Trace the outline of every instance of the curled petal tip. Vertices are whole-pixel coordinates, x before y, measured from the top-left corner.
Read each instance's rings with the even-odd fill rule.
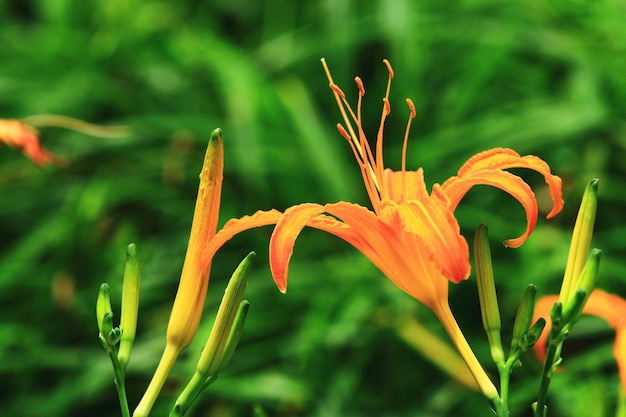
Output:
[[[281,278],[274,278],[276,285],[279,291],[283,294],[285,294],[287,291],[287,283],[285,279]]]
[[[503,245],[508,248],[516,248],[520,246],[521,245],[517,243],[513,240],[515,239],[510,239],[503,242]]]

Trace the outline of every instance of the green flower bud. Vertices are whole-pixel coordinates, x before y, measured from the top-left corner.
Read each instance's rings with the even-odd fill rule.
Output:
[[[521,351],[525,352],[534,346],[539,339],[546,325],[546,320],[540,317],[528,330],[519,340],[519,346]]]
[[[579,210],[573,233],[566,267],[563,281],[559,297],[559,301],[565,306],[578,288],[580,288],[579,278],[587,259],[594,226],[597,208],[598,194],[598,179],[594,179],[590,181],[585,190]]]
[[[504,362],[504,353],[502,345],[500,332],[501,328],[501,322],[496,292],[491,255],[487,232],[488,230],[486,225],[480,225],[477,230],[475,237],[474,246],[476,269],[476,274],[479,297],[483,326],[487,334],[492,357],[496,364]]]
[[[221,372],[229,363],[240,340],[242,335],[250,304],[247,300],[244,300],[240,303],[238,311],[231,329],[230,334],[226,343],[223,356],[219,366],[216,372],[217,373]]]
[[[109,285],[106,283],[102,283],[100,287],[97,299],[96,306],[96,315],[99,333],[103,336],[109,335],[108,334],[112,328],[112,319],[107,319],[106,322],[110,321],[110,329],[109,327],[109,323],[105,323],[105,317],[109,312],[112,317],[112,310],[111,306],[109,290]]]
[[[208,385],[216,379],[218,374],[226,365],[232,356],[233,351],[239,340],[249,305],[247,301],[241,301],[248,281],[247,276],[255,253],[251,252],[239,265],[233,274],[226,289],[211,332],[198,362],[196,371],[187,385],[179,396],[172,411],[171,416],[182,416],[200,392]]]
[[[211,333],[203,351],[197,366],[197,370],[207,376],[214,374],[221,368],[221,363],[224,357],[225,349],[233,328],[233,324],[239,313],[239,309],[248,280],[248,275],[255,252],[251,252],[240,264],[233,274],[226,289],[215,320]]]
[[[536,286],[530,284],[527,288],[523,296],[519,306],[514,324],[510,352],[510,356],[520,348],[520,341],[528,332],[533,317],[535,301],[537,290]]]
[[[127,249],[127,259],[125,267],[122,297],[121,315],[120,326],[123,331],[121,337],[118,355],[118,359],[123,369],[127,366],[130,356],[130,351],[135,338],[136,333],[139,299],[140,270],[137,255],[137,248],[135,244],[131,243]]]

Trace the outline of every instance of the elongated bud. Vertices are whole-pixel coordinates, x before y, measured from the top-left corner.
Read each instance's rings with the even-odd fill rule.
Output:
[[[131,348],[135,339],[137,323],[139,300],[140,270],[137,255],[137,249],[136,244],[132,243],[127,246],[127,259],[125,267],[122,297],[121,316],[120,326],[123,332],[121,337],[118,355],[118,359],[122,367],[125,368],[129,361]]]
[[[521,347],[520,342],[523,336],[527,334],[533,317],[535,301],[537,290],[536,286],[530,284],[527,288],[523,296],[518,309],[513,329],[510,351],[510,356]]]
[[[486,225],[480,225],[477,230],[475,237],[474,246],[477,282],[483,326],[487,334],[492,357],[495,363],[499,364],[504,361],[504,354],[502,345],[500,332],[501,328],[501,322],[496,292],[491,255],[487,232],[488,230]]]
[[[208,376],[214,374],[218,369],[222,368],[221,363],[224,357],[225,349],[232,332],[234,322],[239,313],[239,309],[248,281],[248,275],[255,253],[251,252],[240,264],[233,274],[227,287],[216,317],[211,333],[203,351],[197,366],[198,371]]]
[[[215,129],[212,133],[208,144],[202,169],[200,175],[200,181],[188,246],[178,288],[167,329],[167,343],[181,350],[186,348],[191,342],[196,333],[204,306],[209,277],[210,259],[204,259],[203,251],[207,243],[215,234],[217,226],[223,175],[223,143],[220,129]]]
[[[579,278],[587,259],[594,226],[597,208],[599,179],[593,179],[588,184],[585,190],[579,210],[572,237],[567,264],[559,297],[559,301],[565,306],[569,300],[580,286],[579,283]]]

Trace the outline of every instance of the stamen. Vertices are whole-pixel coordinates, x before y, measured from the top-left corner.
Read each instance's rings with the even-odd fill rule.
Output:
[[[339,132],[348,142],[352,143],[352,139],[348,133],[343,126],[339,123],[337,124],[337,128]]]
[[[406,157],[408,145],[408,140],[412,119],[416,118],[416,110],[414,104],[411,99],[406,98],[406,101],[411,113],[410,113],[405,132],[402,151],[401,169],[402,175],[402,187],[404,191],[404,197],[406,201],[408,194],[406,183]]]
[[[387,59],[383,59],[383,62],[386,66],[388,70],[390,78],[394,79],[394,72],[389,61]]]
[[[416,116],[416,110],[414,104],[411,99],[407,98],[406,101],[409,108],[411,112],[410,118],[415,118]]]
[[[335,84],[331,82],[330,84],[329,82],[329,87],[335,92],[343,99],[345,99],[345,93]]]
[[[387,98],[383,98],[384,108],[385,116],[387,116],[389,115],[391,110],[390,108],[390,104]]]
[[[365,92],[362,82],[356,81],[359,88],[359,94],[356,115],[348,103],[342,90],[334,83],[325,59],[321,58],[321,62],[329,82],[329,86],[334,93],[337,104],[345,123],[345,127],[339,124],[337,128],[342,136],[349,141],[350,144],[361,170],[367,191],[374,208],[376,209],[380,201],[379,190],[379,185],[377,173],[382,174],[382,170],[378,168],[367,140],[362,128],[361,121],[361,100]],[[354,130],[351,121],[355,121],[358,131],[358,136]],[[383,113],[383,125],[385,115]]]
[[[359,90],[359,96],[361,96],[361,97],[365,95],[365,92],[364,85],[360,77],[356,76],[358,77],[355,77],[355,81]]]

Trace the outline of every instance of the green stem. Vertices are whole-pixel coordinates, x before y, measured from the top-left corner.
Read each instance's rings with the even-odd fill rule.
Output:
[[[616,417],[626,417],[626,394],[620,383],[620,391],[618,400],[618,404],[617,408]]]
[[[204,386],[203,382],[204,376],[197,372],[196,372],[188,384],[179,396],[177,400],[174,408],[170,414],[170,417],[179,416],[183,416],[193,401],[198,395]]]
[[[114,372],[114,382],[116,387],[122,414],[122,417],[130,417],[130,413],[125,386],[125,372],[117,358],[117,353],[116,349],[111,348],[106,350],[111,360],[113,366]]]
[[[558,363],[564,339],[558,334],[551,333],[548,344],[548,347],[546,357],[543,368],[539,390],[536,405],[534,412],[534,417],[546,417],[547,413],[546,411],[547,395],[553,372]]]
[[[179,396],[174,407],[170,413],[169,417],[182,417],[188,410],[193,402],[199,395],[203,389],[204,389],[217,379],[217,375],[212,375],[207,377],[202,373],[196,371],[187,385]]]
[[[498,364],[498,369],[500,376],[500,398],[504,407],[503,412],[503,416],[509,416],[508,404],[509,402],[509,392],[511,369],[512,371],[511,361],[507,361],[506,363],[502,364]]]

